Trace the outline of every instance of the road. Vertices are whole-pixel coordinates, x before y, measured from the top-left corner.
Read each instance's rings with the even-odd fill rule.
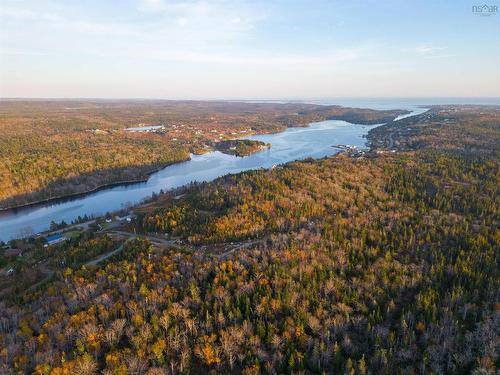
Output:
[[[132,236],[126,239],[119,247],[112,251],[108,253],[102,255],[84,264],[87,266],[94,266],[103,261],[122,251],[125,245],[136,238],[135,236]]]
[[[56,234],[70,231],[74,229],[77,229],[81,231],[87,231],[91,225],[96,223],[96,218],[88,221],[67,226],[53,231],[49,231],[40,233],[40,236],[46,237],[52,235]],[[114,228],[121,226],[124,222],[115,220],[110,223],[105,223],[106,226],[105,230],[107,231]]]
[[[32,285],[28,288],[24,292],[29,292],[35,289],[35,288],[51,279],[54,274],[54,271],[48,268],[46,263],[44,262],[39,265],[38,269],[42,274],[46,275],[43,279]]]
[[[48,236],[68,231],[74,229],[78,228],[82,230],[87,230],[91,224],[95,223],[95,219],[85,222],[76,224],[68,226],[65,227],[57,230],[42,233],[43,236]]]
[[[151,235],[139,235],[123,231],[110,231],[109,234],[116,234],[128,237],[118,248],[108,253],[101,255],[86,263],[87,266],[94,266],[118,253],[123,250],[124,246],[129,242],[135,239],[146,239],[151,242],[158,243],[168,248],[187,249],[194,252],[194,249],[188,245],[181,245],[175,240],[168,240],[164,238]],[[237,244],[231,249],[217,255],[218,259],[222,260],[237,251],[259,244],[267,239],[259,239],[257,240],[252,240]]]
[[[178,248],[182,248],[189,247],[186,245],[179,245],[177,241],[178,240],[168,240],[162,237],[150,235],[140,234],[140,235],[129,233],[131,232],[119,231],[111,231],[107,233],[113,234],[117,234],[129,237],[132,236],[139,238],[146,239],[152,242],[160,243],[165,246],[170,247]]]
[[[222,260],[233,253],[242,249],[247,248],[251,246],[256,245],[265,241],[267,239],[260,239],[258,240],[254,240],[243,243],[237,244],[234,248],[227,251],[223,253],[218,255],[219,260]]]
[[[94,266],[103,261],[122,251],[126,243],[138,238],[148,239],[150,242],[159,243],[167,247],[182,248],[186,248],[186,246],[182,246],[178,244],[176,240],[167,240],[163,238],[149,235],[137,235],[129,232],[121,231],[111,231],[107,234],[116,234],[128,237],[119,247],[112,251],[108,253],[102,255],[84,264],[90,266]]]

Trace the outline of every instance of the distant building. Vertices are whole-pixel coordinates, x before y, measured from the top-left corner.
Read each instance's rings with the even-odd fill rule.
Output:
[[[61,234],[56,234],[46,237],[47,243],[49,245],[53,245],[62,242],[63,242],[67,239]]]
[[[126,215],[128,216],[119,217],[121,216],[115,216],[115,219],[119,221],[124,221],[131,222],[132,220],[132,216],[130,215]]]
[[[155,132],[166,129],[164,125],[157,125],[155,126],[146,126],[136,127],[126,128],[125,130],[129,132]]]

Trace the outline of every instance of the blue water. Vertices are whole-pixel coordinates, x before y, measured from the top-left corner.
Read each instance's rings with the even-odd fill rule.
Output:
[[[281,133],[247,137],[272,144],[272,148],[244,157],[238,157],[217,152],[212,152],[201,155],[191,155],[191,160],[173,165],[151,175],[147,182],[118,186],[106,189],[64,202],[43,204],[0,213],[0,239],[4,241],[48,229],[51,221],[63,221],[70,222],[79,216],[90,215],[101,215],[139,202],[153,193],[178,187],[194,181],[209,181],[226,174],[261,168],[269,168],[274,165],[308,157],[319,158],[339,152],[332,145],[347,144],[363,147],[366,141],[364,137],[373,126],[355,125],[342,121],[326,121],[312,124],[306,128],[291,128]]]
[[[202,155],[193,155],[191,160],[170,166],[150,176],[147,182],[113,187],[61,202],[43,204],[0,213],[0,240],[5,241],[48,229],[51,221],[59,222],[63,220],[69,223],[79,216],[90,215],[97,216],[139,203],[153,193],[178,187],[193,182],[209,181],[226,174],[261,168],[269,168],[275,165],[306,158],[319,158],[332,155],[339,151],[333,145],[346,144],[362,147],[366,144],[366,135],[370,129],[376,126],[356,125],[341,121],[325,121],[311,124],[308,128],[291,128],[281,133],[265,135],[251,136],[247,138],[273,144],[271,148],[243,158],[217,152],[213,152]],[[362,108],[385,109],[407,109],[413,111],[412,115],[425,112],[424,104],[450,104],[454,101],[437,102],[429,99],[416,100],[404,99],[337,99],[313,101],[318,104],[334,104]],[[500,104],[499,100],[495,103],[479,102],[470,100],[474,104]]]
[[[326,105],[338,105],[346,107],[367,108],[379,110],[402,109],[411,109],[433,105],[500,105],[500,97],[438,97],[425,97],[417,98],[413,97],[403,98],[405,97],[393,98],[389,97],[385,98],[340,98],[321,98],[305,100],[290,100],[287,102],[299,102]],[[279,100],[269,100],[268,102],[285,103],[288,101]],[[254,100],[253,102],[266,102],[262,100]]]

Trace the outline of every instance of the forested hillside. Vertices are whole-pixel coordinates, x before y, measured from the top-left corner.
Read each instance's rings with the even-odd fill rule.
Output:
[[[0,209],[91,191],[109,184],[144,180],[154,171],[169,164],[189,159],[189,152],[198,153],[207,151],[220,141],[252,134],[282,131],[289,126],[304,126],[310,122],[336,118],[363,124],[380,123],[389,121],[406,111],[394,110],[380,111],[296,103],[292,104],[145,100],[141,101],[105,100],[0,100]],[[152,132],[136,130],[152,125],[160,128]],[[249,153],[251,147],[236,152]],[[130,127],[137,131],[126,131]]]
[[[138,216],[129,231],[183,240],[182,248],[163,248],[140,238],[126,242],[125,249],[100,266],[64,266],[47,285],[6,298],[0,309],[0,358],[5,372],[48,374],[117,374],[258,373],[423,374],[495,374],[500,368],[500,293],[499,164],[500,114],[499,109],[435,109],[401,126],[387,125],[369,136],[378,156],[356,158],[343,155],[316,161],[295,162],[274,169],[248,172],[187,188],[173,199],[166,194],[136,212]],[[89,237],[74,240],[71,256],[89,246]],[[399,150],[384,154],[383,147]]]

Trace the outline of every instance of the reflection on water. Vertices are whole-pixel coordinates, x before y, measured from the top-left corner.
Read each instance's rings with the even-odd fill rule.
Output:
[[[226,174],[261,168],[269,168],[275,165],[306,158],[320,158],[340,152],[331,145],[346,144],[361,147],[366,144],[366,133],[375,126],[355,125],[342,121],[322,121],[305,128],[291,128],[281,133],[253,136],[247,138],[273,144],[271,148],[243,158],[217,152],[213,152],[202,155],[192,155],[192,160],[172,165],[151,175],[147,182],[111,187],[83,196],[59,202],[54,202],[0,213],[0,240],[4,241],[29,234],[47,230],[51,221],[60,222],[64,220],[69,223],[79,216],[97,216],[138,203],[153,193],[178,187],[193,182],[209,181]],[[412,109],[414,115],[426,110],[404,103],[392,103],[392,108]],[[375,109],[380,109],[371,105]]]
[[[261,168],[269,168],[275,165],[309,157],[318,158],[332,155],[338,152],[332,145],[347,144],[363,147],[366,141],[364,137],[372,126],[353,125],[343,121],[323,121],[306,128],[291,128],[281,133],[253,136],[247,138],[273,144],[271,148],[245,157],[238,157],[217,152],[213,152],[202,155],[193,155],[191,160],[170,166],[150,176],[147,182],[109,188],[64,202],[46,204],[0,213],[0,240],[5,240],[48,229],[51,221],[59,222],[63,221],[70,222],[79,216],[90,215],[101,215],[139,202],[153,193],[178,187],[194,181],[209,181],[226,174]]]

